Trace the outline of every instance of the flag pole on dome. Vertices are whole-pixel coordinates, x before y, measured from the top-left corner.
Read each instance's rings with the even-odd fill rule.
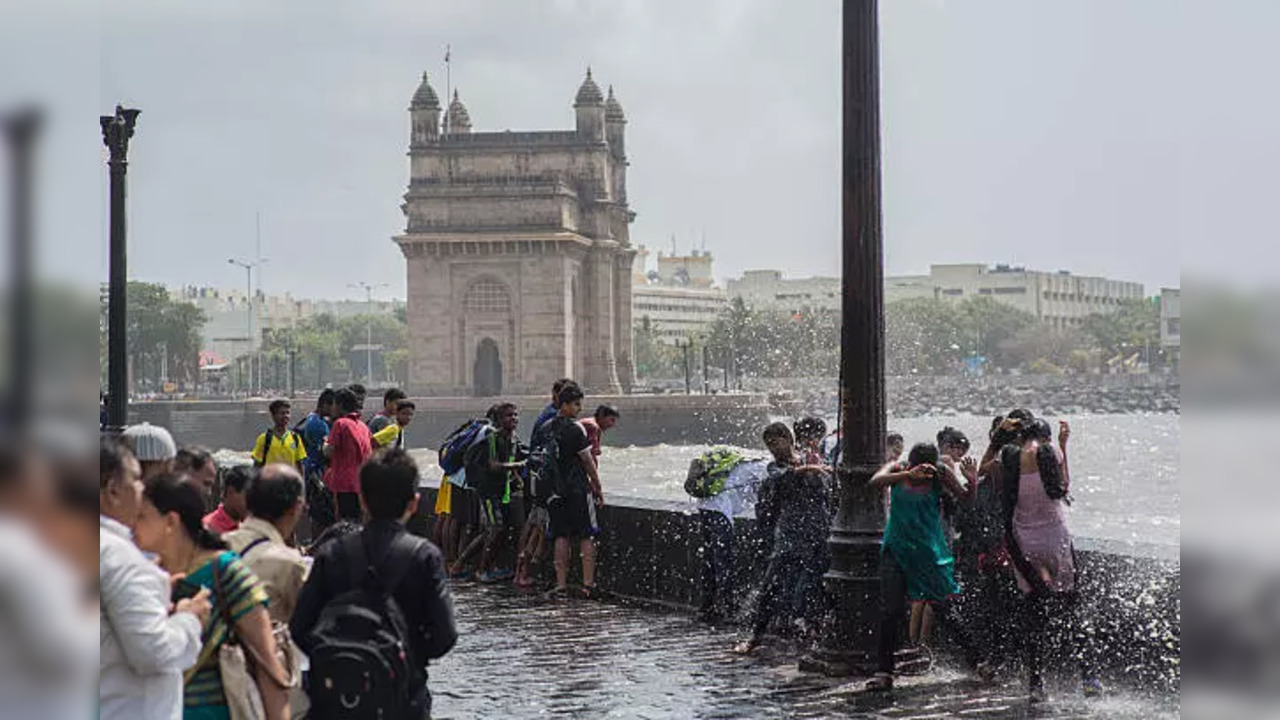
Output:
[[[447,44],[444,57],[444,61],[446,68],[446,86],[444,124],[444,135],[448,137],[450,129],[450,117],[449,106],[451,102],[452,95],[451,88],[451,46]]]

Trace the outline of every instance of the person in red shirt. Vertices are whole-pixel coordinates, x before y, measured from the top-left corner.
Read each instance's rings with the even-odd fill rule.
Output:
[[[324,454],[330,463],[324,479],[326,487],[334,494],[339,518],[359,523],[362,518],[359,496],[359,468],[372,453],[372,439],[368,428],[361,420],[359,399],[351,389],[344,388],[336,392],[335,402],[339,415],[333,424],[324,446]]]
[[[217,508],[203,517],[203,524],[210,532],[219,535],[237,530],[248,513],[246,495],[248,487],[257,472],[255,468],[246,465],[230,468],[223,474],[223,491],[222,500]]]
[[[591,456],[596,459],[597,468],[599,464],[599,458],[602,452],[602,435],[616,425],[620,417],[619,411],[611,405],[600,405],[592,417],[580,421],[587,434],[588,439],[591,444]]]

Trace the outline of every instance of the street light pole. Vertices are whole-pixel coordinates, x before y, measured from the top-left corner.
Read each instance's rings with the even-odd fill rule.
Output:
[[[885,519],[883,503],[869,481],[885,458],[885,407],[878,41],[878,0],[847,0],[843,3],[842,280],[843,284],[840,406],[842,431],[839,468],[839,507],[829,539],[832,560],[824,581],[836,604],[816,651],[800,663],[802,669],[836,676],[874,671],[878,636],[880,542]]]
[[[7,150],[12,158],[10,182],[11,198],[11,229],[12,239],[9,278],[12,296],[9,316],[11,325],[10,338],[12,364],[9,378],[9,403],[6,409],[12,435],[23,435],[30,421],[34,391],[34,361],[33,320],[34,292],[32,276],[33,173],[33,159],[36,141],[44,118],[36,109],[25,109],[4,118],[3,125]]]
[[[246,295],[247,307],[246,311],[247,337],[249,344],[249,349],[246,355],[247,375],[245,386],[248,392],[252,392],[254,375],[253,370],[253,356],[255,343],[253,331],[254,302],[252,288],[252,271],[262,263],[261,259],[251,262],[233,259],[228,259],[228,263],[244,269],[246,273]],[[260,365],[258,371],[261,376],[262,370]]]
[[[374,382],[372,367],[372,339],[373,307],[372,294],[373,290],[387,287],[387,284],[372,284],[363,281],[348,285],[353,288],[362,289],[366,292],[366,309],[367,313],[366,322],[366,380],[371,386]]]
[[[127,108],[117,105],[113,116],[99,116],[103,141],[109,152],[110,203],[108,321],[108,396],[107,419],[108,430],[119,433],[127,423],[128,395],[127,337],[127,293],[126,182],[128,148],[140,110]]]

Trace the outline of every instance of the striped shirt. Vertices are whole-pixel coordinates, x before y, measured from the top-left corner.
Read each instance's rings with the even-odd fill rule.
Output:
[[[227,638],[224,607],[228,608],[232,624],[259,607],[266,607],[268,601],[265,589],[257,577],[245,566],[234,552],[224,551],[186,576],[188,581],[210,589],[213,607],[208,625],[202,635],[201,663],[187,672],[184,688],[184,718],[202,717],[199,708],[226,708],[226,703],[218,663],[218,650]],[[218,592],[214,574],[215,565],[220,576],[222,593]]]

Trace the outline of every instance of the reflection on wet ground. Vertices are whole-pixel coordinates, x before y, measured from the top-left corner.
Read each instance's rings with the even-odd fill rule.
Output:
[[[737,635],[730,629],[711,629],[682,614],[582,600],[552,602],[519,595],[509,588],[460,584],[455,591],[461,637],[454,651],[431,669],[435,718],[809,718],[836,717],[913,719],[955,717],[1000,718],[1102,718],[1156,720],[1179,717],[1178,697],[1146,697],[1127,691],[1087,702],[1067,684],[1050,688],[1056,698],[1045,705],[1028,708],[1022,683],[1013,677],[994,686],[980,687],[959,673],[939,669],[921,677],[903,678],[891,697],[863,693],[861,681],[834,679],[800,673],[791,648],[775,646],[750,659],[729,652]]]

